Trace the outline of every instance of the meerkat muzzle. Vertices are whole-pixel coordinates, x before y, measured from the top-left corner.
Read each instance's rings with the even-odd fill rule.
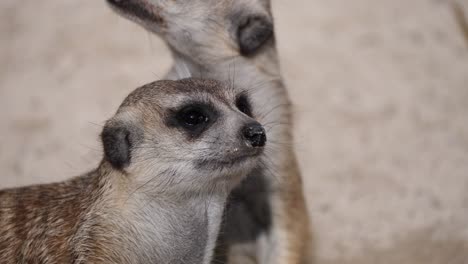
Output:
[[[258,123],[252,123],[247,125],[242,129],[242,133],[243,137],[247,142],[250,146],[257,148],[258,147],[264,147],[267,139],[266,137],[266,133],[263,127],[263,126]]]

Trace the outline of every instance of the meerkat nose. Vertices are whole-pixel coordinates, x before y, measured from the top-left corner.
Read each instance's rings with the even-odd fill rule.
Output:
[[[253,147],[264,147],[266,142],[266,134],[264,128],[258,123],[253,123],[246,125],[242,130],[242,134],[245,140]]]

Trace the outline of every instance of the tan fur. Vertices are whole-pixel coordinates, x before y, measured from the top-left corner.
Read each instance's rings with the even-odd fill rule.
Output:
[[[301,263],[305,257],[309,236],[309,220],[303,194],[301,177],[293,149],[292,116],[289,98],[280,73],[278,57],[273,36],[252,54],[242,55],[237,30],[244,25],[242,18],[249,17],[260,17],[267,22],[273,23],[269,0],[210,0],[178,1],[152,0],[124,0],[124,2],[144,2],[146,6],[157,7],[165,25],[159,24],[157,20],[149,17],[142,19],[132,11],[124,8],[114,8],[120,13],[140,24],[147,29],[161,36],[168,44],[173,54],[175,65],[185,64],[193,74],[215,79],[230,81],[236,89],[248,89],[252,98],[255,116],[266,126],[271,140],[267,146],[266,157],[260,165],[265,172],[270,190],[270,200],[272,212],[272,226],[270,232],[260,237],[257,242],[256,248],[257,262],[268,264]],[[242,250],[236,250],[236,254],[242,259]],[[176,78],[174,69],[168,77]],[[250,255],[246,251],[245,256]]]
[[[243,124],[250,124],[254,121],[235,107],[236,93],[219,82],[193,79],[178,81],[160,81],[140,87],[127,97],[113,118],[107,121],[102,134],[105,156],[96,170],[64,182],[4,190],[0,191],[0,263],[210,263],[221,220],[224,205],[230,190],[245,177],[257,162],[262,149],[249,147],[237,136]],[[170,126],[171,114],[177,108],[195,100],[211,104],[220,115],[199,138],[188,137],[185,131]],[[198,158],[224,161],[233,159],[232,153],[241,154],[248,149],[259,154],[250,155],[241,161],[206,169],[194,161]],[[131,158],[122,166],[112,158],[121,145],[113,136],[117,135],[122,127],[129,132],[122,142],[128,145]]]

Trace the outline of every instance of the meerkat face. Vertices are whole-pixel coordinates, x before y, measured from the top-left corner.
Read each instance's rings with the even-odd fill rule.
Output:
[[[252,56],[263,46],[273,40],[273,26],[269,0],[147,0],[107,0],[111,7],[124,16],[138,23],[150,31],[160,35],[168,42],[171,48],[181,54],[189,57],[200,63],[215,62],[219,59],[241,55]],[[197,54],[204,57],[196,58]]]
[[[108,121],[101,135],[104,147],[105,158],[114,168],[131,174],[140,175],[158,182],[159,175],[164,178],[159,180],[176,182],[190,188],[218,180],[235,179],[245,174],[253,168],[260,158],[266,143],[266,134],[264,128],[253,118],[248,96],[245,92],[237,92],[216,81],[196,79],[184,79],[177,81],[159,81],[139,88],[130,94],[121,105],[115,117]],[[173,175],[170,180],[168,175]]]

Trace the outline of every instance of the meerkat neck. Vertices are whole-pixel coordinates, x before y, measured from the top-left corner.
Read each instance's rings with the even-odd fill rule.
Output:
[[[180,192],[176,197],[173,192],[160,192],[156,187],[149,185],[139,188],[139,186],[128,182],[128,179],[137,175],[127,175],[116,172],[109,172],[107,167],[101,165],[98,170],[106,186],[101,188],[105,194],[101,203],[95,207],[94,213],[100,217],[105,224],[107,230],[99,240],[106,241],[99,244],[105,244],[113,240],[116,244],[108,255],[117,254],[116,259],[131,263],[200,263],[207,264],[211,262],[212,255],[218,234],[225,204],[228,195],[227,191],[185,194]]]
[[[262,52],[252,57],[234,56],[212,61],[214,60],[207,59],[206,62],[200,63],[181,53],[173,49],[171,49],[174,64],[166,77],[169,79],[175,80],[187,77],[185,76],[181,76],[180,69],[187,69],[190,73],[192,77],[209,78],[225,81],[234,81],[244,79],[260,79],[262,80],[281,79],[280,65],[275,46],[264,47]]]
[[[133,193],[128,199],[123,207],[119,207],[106,215],[107,221],[111,227],[113,234],[108,233],[107,236],[112,236],[113,240],[122,241],[120,252],[124,252],[125,259],[131,259],[130,263],[199,263],[208,264],[211,260],[221,221],[224,207],[227,197],[223,196],[195,197],[173,201],[166,199],[159,199],[143,193]]]

